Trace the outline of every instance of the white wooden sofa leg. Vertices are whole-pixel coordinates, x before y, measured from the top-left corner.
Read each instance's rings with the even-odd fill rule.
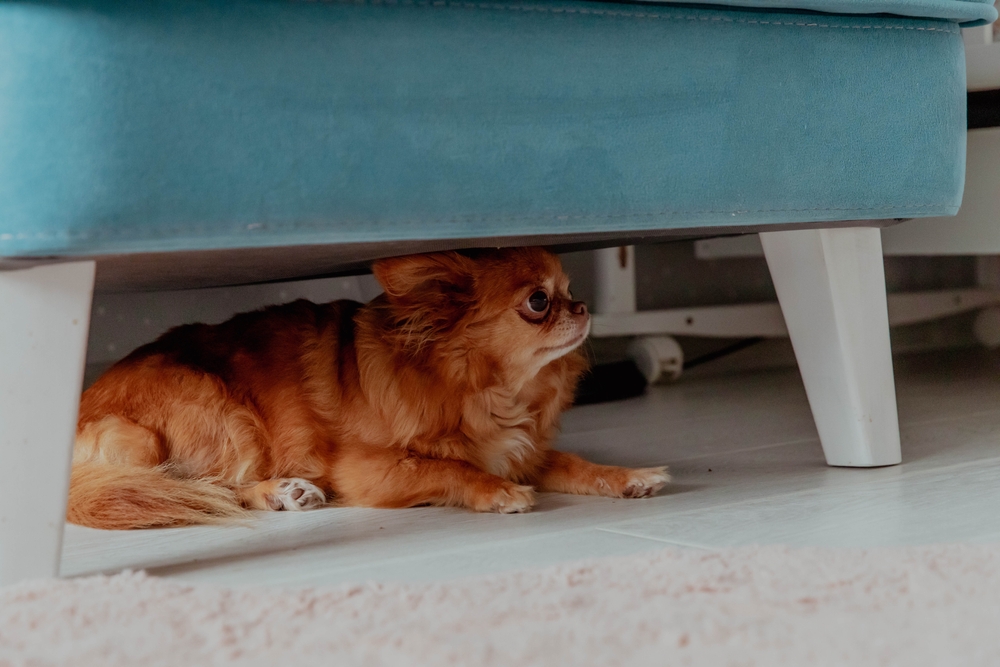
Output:
[[[28,579],[58,575],[72,453],[84,367],[96,263],[85,261],[0,272],[0,488],[4,489],[5,500],[0,505],[0,586]]]
[[[891,465],[902,462],[891,355],[880,231],[875,228],[844,228],[760,233],[760,237],[791,340],[828,465],[865,467]]]

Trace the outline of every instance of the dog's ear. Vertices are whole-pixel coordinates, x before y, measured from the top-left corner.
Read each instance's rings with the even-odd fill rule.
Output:
[[[474,285],[474,264],[472,260],[455,252],[436,253],[389,258],[376,261],[372,268],[374,275],[382,286],[390,300],[403,300],[418,299],[429,292],[444,294],[460,294],[471,295]]]
[[[392,340],[402,349],[413,351],[427,350],[446,333],[452,331],[472,311],[475,300],[475,264],[473,260],[453,252],[415,255],[379,260],[373,266],[373,273],[384,288],[394,321],[393,329],[382,333],[386,340]]]

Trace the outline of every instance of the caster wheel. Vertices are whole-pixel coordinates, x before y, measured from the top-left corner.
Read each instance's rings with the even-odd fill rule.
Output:
[[[682,375],[684,359],[683,351],[675,338],[668,336],[644,337],[635,339],[631,344],[628,351],[630,357],[651,385],[661,381],[669,381],[678,379]]]
[[[973,326],[973,332],[976,339],[984,346],[990,349],[1000,347],[1000,307],[993,307],[986,308],[978,312],[975,318]]]

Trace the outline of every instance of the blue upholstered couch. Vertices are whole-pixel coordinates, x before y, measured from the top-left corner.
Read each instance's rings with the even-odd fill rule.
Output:
[[[971,0],[728,0],[716,3],[481,2],[417,0],[253,1],[243,0],[0,2],[0,258],[99,258],[98,287],[236,282],[330,272],[375,256],[424,247],[587,240],[758,229],[780,225],[955,214],[962,192],[965,119],[963,52],[958,25],[994,19],[991,3]],[[309,245],[309,253],[275,249]]]
[[[997,12],[987,0],[741,0],[601,3],[584,0],[29,0],[0,3],[0,269],[0,366],[0,468],[0,482],[13,489],[55,485],[53,498],[38,505],[38,493],[12,493],[0,511],[0,582],[54,571],[91,288],[119,289],[214,285],[302,277],[357,269],[375,257],[441,248],[510,244],[612,244],[676,235],[761,232],[829,461],[846,466],[899,462],[878,239],[872,228],[897,219],[955,214],[962,194],[966,122],[962,26],[993,21]]]

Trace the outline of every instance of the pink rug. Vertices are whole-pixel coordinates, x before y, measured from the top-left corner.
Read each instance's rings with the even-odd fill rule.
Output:
[[[243,589],[183,585],[138,574],[25,584],[0,591],[0,665],[151,666],[227,665],[504,666],[551,665],[994,665],[1000,662],[1000,546],[947,546],[869,550],[750,548],[711,553],[674,550],[431,585],[370,584],[311,590]]]

